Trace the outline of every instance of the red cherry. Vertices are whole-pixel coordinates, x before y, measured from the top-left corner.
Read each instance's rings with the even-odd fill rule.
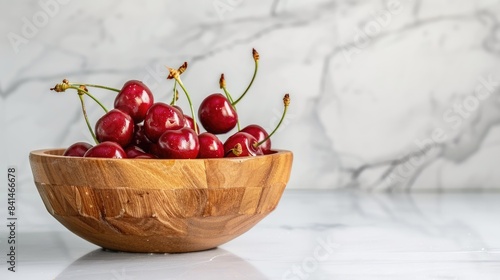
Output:
[[[127,158],[126,154],[122,147],[118,144],[114,142],[108,141],[104,141],[106,142],[102,142],[91,148],[85,153],[84,157],[110,158]]]
[[[224,146],[222,142],[213,134],[208,132],[206,132],[199,134],[198,137],[200,148],[198,155],[198,158],[220,158],[224,157]]]
[[[264,154],[269,154],[271,150],[271,139],[267,137],[269,136],[265,129],[258,125],[254,124],[253,124],[245,127],[246,128],[241,129],[241,132],[245,132],[250,134],[250,135],[254,136],[259,143],[265,139],[268,138],[268,139],[260,144],[259,146]]]
[[[137,146],[129,146],[124,149],[124,150],[127,156],[127,158],[135,158],[138,156],[146,154],[146,152],[139,147]]]
[[[96,123],[95,132],[96,130],[96,137],[99,142],[110,141],[116,142],[123,147],[127,146],[131,141],[133,136],[134,130],[134,124],[132,118],[127,114],[117,109],[113,109],[100,118]]]
[[[159,138],[158,143],[158,148],[161,158],[178,159],[192,159],[197,157],[200,148],[198,138],[196,133],[193,129],[185,127],[177,130],[168,130]]]
[[[126,82],[116,97],[114,103],[114,108],[119,109],[128,114],[132,117],[135,123],[143,121],[148,110],[154,103],[154,99],[153,95],[150,90],[145,84],[140,81],[135,80],[131,80]]]
[[[149,140],[145,134],[144,128],[144,124],[136,124],[134,129],[134,133],[133,138],[130,144],[130,145],[134,145],[137,146],[146,152],[150,152],[150,147],[152,143],[151,140]]]
[[[153,142],[157,142],[161,135],[168,130],[176,130],[181,128],[185,126],[185,121],[183,115],[179,110],[172,106],[164,103],[159,102],[154,104],[148,111],[145,118],[144,123],[145,135]]]
[[[177,105],[172,105],[173,107],[179,110],[179,112],[180,112],[184,115],[183,109],[179,106]]]
[[[78,142],[76,143],[75,143],[70,146],[64,151],[63,156],[82,157],[83,157],[86,152],[92,147],[92,145],[84,142]]]
[[[236,112],[229,101],[223,95],[219,93],[215,93],[208,96],[204,99],[200,105],[198,113],[199,119],[204,128],[209,132],[215,134],[220,134],[228,132],[236,126],[238,120],[238,116]]]
[[[149,153],[159,158],[160,158],[160,154],[161,154],[159,145],[157,144],[159,143],[152,143],[150,146],[150,148]]]
[[[185,127],[191,128],[192,129],[196,131],[194,132],[199,131],[198,126],[199,125],[196,125],[196,129],[195,130],[195,126],[193,118],[187,115],[184,115],[185,121]]]
[[[224,152],[226,157],[254,156],[263,155],[263,153],[259,146],[257,146],[258,141],[255,137],[245,132],[240,131],[234,134],[228,138],[224,144]]]

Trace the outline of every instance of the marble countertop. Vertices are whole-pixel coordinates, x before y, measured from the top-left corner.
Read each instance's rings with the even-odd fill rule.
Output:
[[[500,212],[500,193],[424,193],[402,194],[378,193],[374,194],[358,192],[287,190],[276,210],[247,233],[215,249],[202,252],[179,254],[135,254],[104,251],[61,228],[42,232],[31,232],[24,229],[18,232],[18,256],[17,273],[8,272],[3,261],[0,279],[111,279],[118,280],[143,279],[361,279],[497,279],[500,274],[500,226],[498,219]]]

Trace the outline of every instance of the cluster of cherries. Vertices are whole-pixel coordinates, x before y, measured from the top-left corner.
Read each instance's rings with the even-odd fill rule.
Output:
[[[252,84],[257,74],[259,55],[253,48],[253,56],[255,64],[254,74],[248,86],[238,99],[234,100],[227,89],[223,73],[218,84],[225,94],[215,93],[206,97],[199,106],[198,117],[201,124],[206,131],[201,133],[195,117],[193,106],[189,95],[180,77],[187,68],[187,62],[177,69],[169,68],[169,74],[167,78],[175,80],[174,84],[172,101],[168,104],[163,102],[155,102],[151,91],[143,82],[136,80],[127,81],[120,90],[100,85],[71,83],[66,79],[51,89],[61,93],[69,89],[76,89],[81,102],[83,115],[96,144],[92,145],[85,142],[78,142],[67,148],[64,152],[63,156],[114,158],[125,158],[148,159],[155,158],[178,159],[211,158],[253,156],[268,154],[272,153],[270,137],[275,133],[285,117],[290,100],[288,93],[283,99],[284,110],[280,121],[274,130],[269,134],[261,126],[254,124],[248,125],[241,130],[235,105],[245,96]],[[88,96],[98,103],[106,112],[95,124],[95,130],[90,124],[85,110],[84,96]],[[88,91],[88,87],[100,88],[114,91],[118,93],[114,101],[114,108],[108,111],[105,106]],[[190,106],[191,116],[184,114],[183,110],[175,104],[178,98],[177,84],[185,93]],[[216,135],[225,134],[237,127],[237,132],[228,137],[224,144]]]

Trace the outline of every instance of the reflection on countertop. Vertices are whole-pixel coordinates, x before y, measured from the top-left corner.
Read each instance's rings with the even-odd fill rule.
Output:
[[[105,251],[77,237],[68,231],[40,232],[29,232],[24,229],[19,232],[18,272],[6,274],[7,279],[162,279],[496,279],[500,273],[500,226],[497,221],[500,214],[500,193],[453,193],[373,194],[350,191],[309,191],[287,190],[277,209],[247,233],[215,249],[201,252],[181,254],[137,254]]]
[[[56,279],[115,279],[119,280],[124,279],[205,279],[209,278],[218,279],[268,279],[249,263],[241,258],[221,248],[187,254],[146,254],[115,252],[97,249],[81,257],[75,261],[57,276]]]

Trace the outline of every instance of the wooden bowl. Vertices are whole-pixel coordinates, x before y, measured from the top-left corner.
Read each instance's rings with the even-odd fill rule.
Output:
[[[198,251],[216,247],[244,233],[276,208],[290,175],[293,157],[290,151],[279,150],[272,154],[254,157],[182,160],[154,159],[115,159],[62,157],[63,149],[36,150],[30,153],[30,164],[37,189],[47,209],[58,221],[75,234],[97,245],[107,249],[132,252],[161,252],[165,253]]]

